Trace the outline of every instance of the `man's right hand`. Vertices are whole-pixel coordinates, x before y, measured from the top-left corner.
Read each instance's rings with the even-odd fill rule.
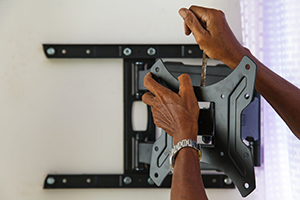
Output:
[[[192,6],[188,9],[184,8],[179,9],[179,13],[184,20],[185,34],[189,36],[192,32],[196,41],[202,50],[212,59],[220,60],[233,69],[237,66],[243,57],[249,51],[243,47],[236,38],[227,23],[225,16],[223,12],[219,10],[212,9],[196,6]]]

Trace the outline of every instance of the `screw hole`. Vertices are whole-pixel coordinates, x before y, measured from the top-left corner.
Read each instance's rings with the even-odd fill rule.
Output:
[[[248,70],[250,69],[250,65],[248,64],[244,67]]]
[[[245,159],[248,159],[250,156],[246,151],[243,155]]]
[[[246,182],[244,185],[245,188],[248,189],[249,189],[250,186],[249,183]]]
[[[158,178],[159,176],[158,172],[157,174],[156,172],[154,175],[155,178]]]
[[[220,97],[223,99],[225,98],[225,95],[223,94],[222,93]]]

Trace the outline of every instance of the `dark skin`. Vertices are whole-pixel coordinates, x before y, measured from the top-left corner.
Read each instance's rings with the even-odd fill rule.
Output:
[[[184,139],[191,139],[197,141],[198,123],[199,108],[197,100],[195,96],[190,78],[186,73],[178,77],[180,86],[178,94],[173,92],[157,83],[152,77],[149,72],[144,79],[144,85],[150,92],[143,95],[142,99],[146,104],[150,105],[153,114],[154,122],[157,126],[163,128],[167,133],[173,137],[173,142],[175,144]],[[177,155],[174,167],[171,194],[171,199],[199,199],[199,197],[206,197],[202,199],[207,199],[202,180],[198,155],[197,151],[190,148],[183,148]]]
[[[191,6],[189,9],[183,8],[178,11],[184,21],[184,27],[186,36],[193,33],[196,41],[201,49],[205,51],[208,56],[213,59],[220,60],[234,70],[245,54],[249,57],[257,64],[257,74],[255,88],[270,104],[287,124],[296,137],[300,139],[300,106],[298,105],[300,101],[300,89],[270,70],[251,54],[251,52],[240,44],[229,27],[224,14],[222,11],[195,6]],[[153,113],[154,121],[157,126],[162,128],[173,137],[174,144],[183,139],[191,139],[196,140],[197,136],[198,124],[197,125],[199,110],[197,100],[192,89],[191,81],[188,75],[184,74],[179,77],[180,89],[177,94],[160,85],[152,79],[151,74],[146,74],[144,82],[146,87],[151,91],[143,95],[143,100],[146,104],[150,105]],[[208,199],[206,195],[202,181],[200,167],[197,152],[193,149],[189,148],[185,148],[179,151],[174,167],[171,195],[171,200],[183,199],[187,200],[198,199]]]

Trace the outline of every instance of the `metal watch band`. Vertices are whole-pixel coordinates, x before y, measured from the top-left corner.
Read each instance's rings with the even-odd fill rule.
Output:
[[[198,153],[199,159],[200,162],[202,156],[201,152],[200,143],[199,145],[196,141],[189,139],[184,139],[177,143],[170,151],[169,157],[170,161],[170,169],[173,174],[175,159],[177,154],[182,148],[186,148],[187,147],[195,149]]]

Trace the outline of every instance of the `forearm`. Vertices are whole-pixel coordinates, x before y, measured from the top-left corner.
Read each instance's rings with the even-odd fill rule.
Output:
[[[255,87],[257,91],[261,94],[281,117],[289,127],[296,137],[300,138],[300,105],[299,107],[300,99],[300,89],[295,86],[275,73],[265,66],[258,60],[248,51],[247,54],[257,65],[257,74]]]
[[[184,148],[179,151],[175,161],[173,177],[172,182],[171,196],[171,200],[191,200],[195,199],[200,200],[206,200],[208,199],[206,195],[201,175],[199,160],[198,156],[197,151],[191,148]]]

